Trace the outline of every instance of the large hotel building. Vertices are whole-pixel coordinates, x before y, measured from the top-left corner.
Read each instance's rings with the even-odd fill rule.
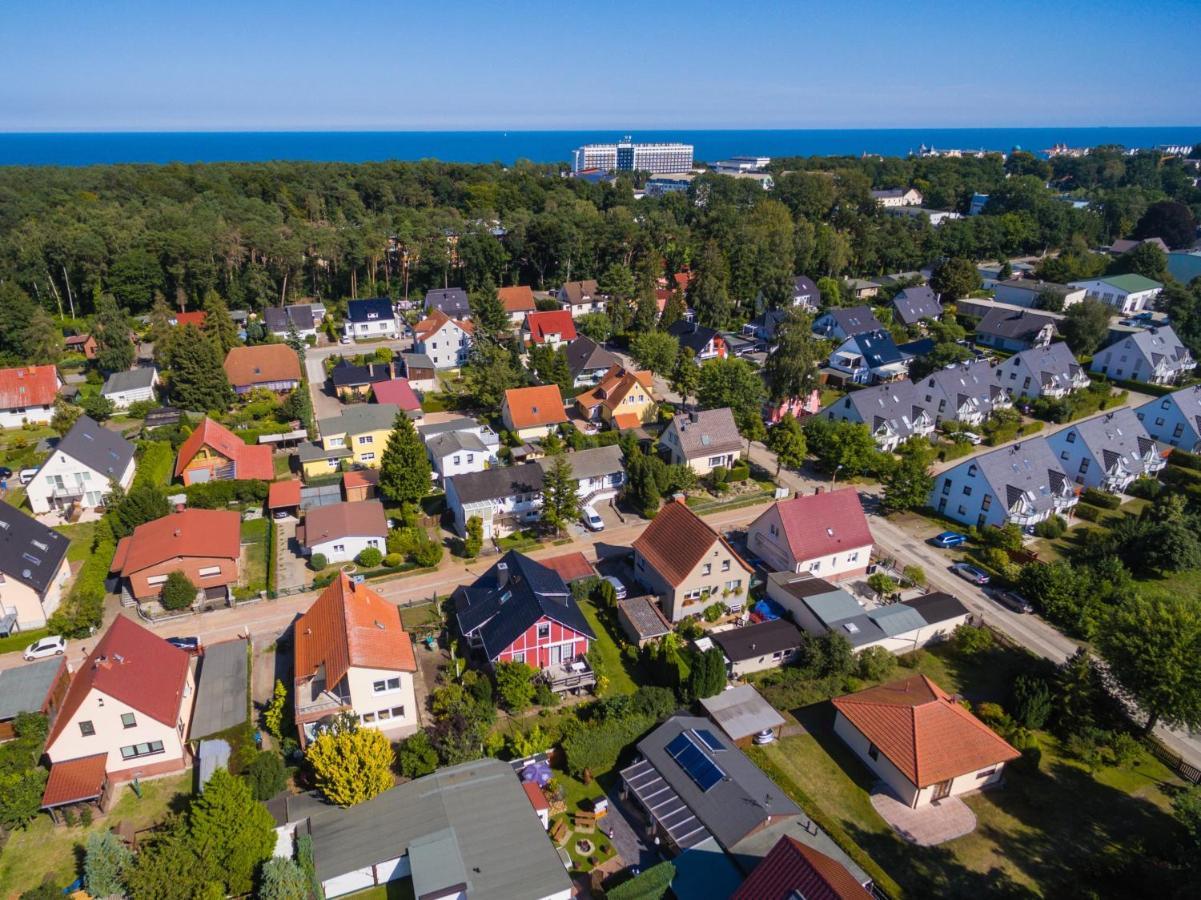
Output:
[[[686,173],[692,171],[694,149],[692,145],[680,143],[660,143],[638,144],[627,141],[614,144],[592,144],[579,147],[573,153],[573,173],[577,174],[586,170],[615,171],[647,171],[653,174],[667,174]]]

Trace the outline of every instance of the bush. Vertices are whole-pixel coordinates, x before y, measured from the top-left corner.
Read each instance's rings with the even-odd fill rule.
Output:
[[[235,504],[245,504],[260,505],[267,499],[268,485],[264,481],[231,481],[223,480],[191,484],[184,489],[189,507],[212,509],[219,509]]]
[[[882,681],[890,675],[895,668],[897,661],[893,654],[882,646],[868,647],[857,655],[857,673],[860,678],[870,681]]]
[[[1015,721],[1027,729],[1041,729],[1049,719],[1052,709],[1052,695],[1050,686],[1046,680],[1030,674],[1022,674],[1015,677],[1011,690],[1011,707]]]
[[[561,697],[544,682],[540,681],[535,685],[534,704],[540,707],[553,707],[558,705],[561,701]]]
[[[243,775],[249,783],[255,799],[261,801],[269,800],[285,788],[287,781],[287,774],[282,757],[276,751],[261,751],[244,770]]]
[[[1127,493],[1133,496],[1149,500],[1154,500],[1164,490],[1164,485],[1156,479],[1151,477],[1140,477],[1133,482],[1127,490]]]
[[[726,480],[729,482],[742,482],[748,479],[750,475],[750,470],[748,465],[744,464],[739,464],[730,469]]]
[[[1054,539],[1060,538],[1067,528],[1067,524],[1063,517],[1054,515],[1049,518],[1036,524],[1034,528],[1035,535],[1043,538]]]
[[[368,547],[361,551],[355,559],[358,564],[368,568],[379,566],[384,556],[378,548]]]
[[[729,470],[722,466],[718,466],[711,471],[710,476],[712,483],[715,487],[719,485],[725,484],[728,479]]]
[[[168,610],[180,610],[190,607],[196,600],[198,589],[183,572],[178,570],[171,572],[168,576],[159,599],[162,606]]]
[[[1095,488],[1087,488],[1081,496],[1081,500],[1093,506],[1108,510],[1117,510],[1121,504],[1121,500],[1119,496],[1102,491]]]
[[[611,889],[605,891],[605,897],[609,900],[657,900],[666,896],[676,872],[674,865],[670,862],[663,861],[647,869],[634,877]]]
[[[954,638],[956,649],[966,655],[973,655],[991,650],[994,643],[992,632],[986,628],[973,626],[964,624],[957,627],[954,632]]]
[[[724,612],[724,606],[720,603],[713,603],[705,608],[702,614],[706,622],[713,623],[717,622],[722,616]]]
[[[1090,522],[1097,523],[1101,518],[1102,514],[1102,510],[1092,506],[1077,504],[1074,508],[1074,514],[1081,519]]]
[[[324,569],[328,566],[328,561],[325,555],[321,553],[312,553],[309,559],[309,566],[315,571],[320,571]]]
[[[388,553],[383,559],[383,565],[388,568],[398,568],[403,564],[404,560],[402,555],[398,553]]]

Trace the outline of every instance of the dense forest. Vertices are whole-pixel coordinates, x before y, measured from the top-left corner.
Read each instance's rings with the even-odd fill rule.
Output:
[[[256,309],[301,297],[418,296],[432,286],[527,283],[539,288],[587,277],[633,278],[633,293],[644,292],[661,274],[691,269],[694,287],[731,318],[759,297],[774,298],[792,273],[841,277],[911,270],[946,256],[979,259],[1095,245],[1132,233],[1152,203],[1171,199],[1201,214],[1201,192],[1180,160],[1106,147],[1084,158],[1045,161],[1023,152],[980,158],[799,158],[774,161],[775,191],[763,192],[754,182],[710,175],[696,179],[688,192],[635,200],[631,178],[607,186],[565,177],[560,165],[460,165],[435,163],[136,165],[0,169],[0,288],[22,291],[53,316],[92,315],[97,297],[110,292],[128,313],[143,314],[159,294],[181,309],[195,308],[213,290],[233,308]],[[924,193],[926,207],[965,211],[974,191],[990,195],[984,214],[931,227],[925,219],[889,216],[870,199],[870,189],[913,185]],[[1088,208],[1076,208],[1064,198],[1089,200]]]

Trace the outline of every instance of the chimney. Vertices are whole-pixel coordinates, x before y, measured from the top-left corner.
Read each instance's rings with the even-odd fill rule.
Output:
[[[179,529],[175,529],[173,533],[175,538],[176,536],[177,538],[181,536],[181,530]]]
[[[694,409],[689,412],[689,420],[693,423],[697,423],[699,420],[699,412]]]
[[[502,588],[507,585],[509,576],[509,570],[506,562],[500,561],[497,565],[497,570],[496,579],[498,588]]]
[[[675,502],[686,505],[686,495],[682,492],[678,492],[672,495],[672,500]]]

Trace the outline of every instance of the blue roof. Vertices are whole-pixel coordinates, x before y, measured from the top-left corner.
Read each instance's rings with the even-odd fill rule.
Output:
[[[395,314],[390,298],[353,299],[348,302],[347,319],[354,323],[360,323],[375,320],[395,318]]]
[[[901,362],[905,358],[895,343],[889,332],[881,330],[857,334],[850,338],[858,347],[867,366],[873,369]]]

